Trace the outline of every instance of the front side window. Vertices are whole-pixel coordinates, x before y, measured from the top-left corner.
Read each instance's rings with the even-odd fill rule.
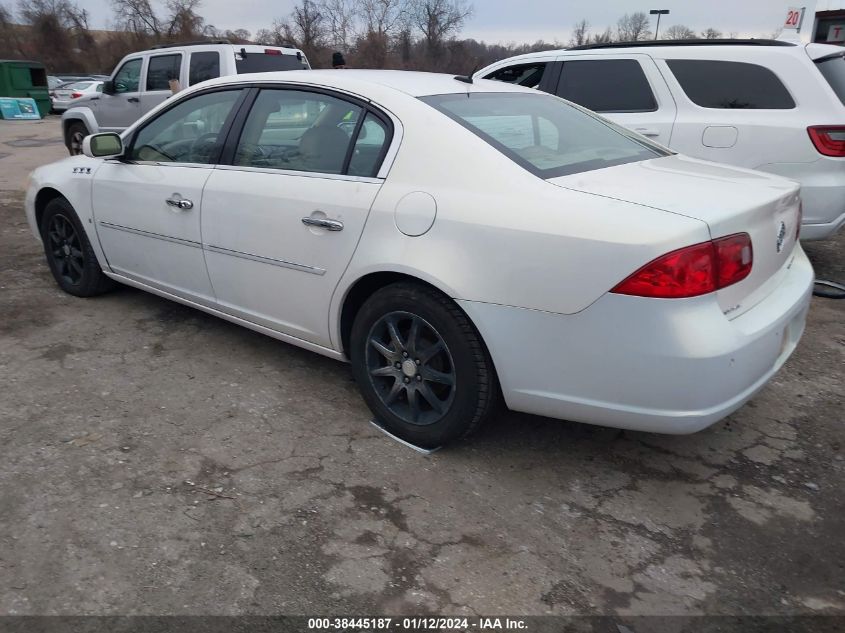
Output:
[[[363,111],[360,106],[329,95],[293,90],[266,89],[261,91],[248,116],[236,150],[234,164],[240,166],[335,174],[347,173],[354,155],[353,149],[358,149],[363,156],[356,161],[356,170],[372,172],[372,162],[368,165],[364,156],[371,153],[360,145],[366,141],[361,133],[354,145],[352,137],[358,127],[357,122]],[[366,128],[368,137],[372,127]],[[380,153],[381,145],[376,153]]]
[[[617,60],[583,60],[565,61],[557,91],[557,95],[596,112],[609,113],[651,112],[657,110],[657,103],[650,85],[639,62],[632,59],[619,59]]]
[[[220,53],[213,51],[209,52],[202,52],[192,53],[190,58],[189,81],[189,85],[194,85],[203,81],[219,77],[220,75]]]
[[[741,62],[701,60],[666,60],[667,65],[690,100],[697,105],[705,108],[722,109],[791,109],[796,107],[795,101],[777,76],[769,69],[759,65]]]
[[[499,81],[532,88],[536,88],[540,84],[546,65],[545,63],[536,63],[511,66],[497,70],[485,77],[487,79]]]
[[[138,92],[140,80],[142,64],[142,59],[138,58],[129,60],[123,64],[116,74],[113,81],[114,85],[114,89],[117,94],[121,93]]]
[[[543,94],[484,93],[427,96],[421,99],[475,134],[522,167],[542,178],[551,178],[670,155],[666,151],[637,137],[624,129],[551,96]]]
[[[135,136],[130,153],[130,160],[143,161],[213,164],[216,160],[224,140],[221,133],[232,110],[241,93],[241,90],[228,90],[201,94],[187,99],[167,110],[146,124]]]
[[[181,53],[172,55],[150,56],[147,74],[146,91],[161,91],[170,89],[169,81],[180,79],[180,70],[182,57]]]

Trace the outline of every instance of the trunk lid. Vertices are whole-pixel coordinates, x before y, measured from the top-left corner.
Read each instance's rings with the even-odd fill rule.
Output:
[[[737,233],[748,233],[752,239],[753,265],[750,275],[745,279],[716,293],[723,312],[733,319],[754,306],[773,290],[786,271],[795,247],[800,205],[799,186],[794,182],[759,172],[720,165],[677,155],[550,179],[550,183],[565,188],[621,200],[701,220],[707,224],[713,239]]]

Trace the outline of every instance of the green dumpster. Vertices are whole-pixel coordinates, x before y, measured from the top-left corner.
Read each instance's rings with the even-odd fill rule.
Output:
[[[44,65],[38,62],[13,60],[0,60],[0,97],[6,97],[33,98],[36,102],[42,117],[49,113],[51,109],[51,103],[48,90],[47,74]]]

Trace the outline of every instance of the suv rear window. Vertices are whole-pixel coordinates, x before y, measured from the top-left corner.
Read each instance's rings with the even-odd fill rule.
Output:
[[[297,59],[297,55],[283,54],[253,53],[247,52],[246,53],[236,52],[235,56],[237,73],[239,74],[307,69],[304,60]]]
[[[546,179],[670,155],[666,151],[603,119],[546,94],[494,93],[462,93],[421,97],[422,100],[477,135],[516,163],[537,176]]]
[[[791,109],[796,107],[794,100],[778,77],[769,69],[759,65],[741,62],[702,60],[666,60],[667,64],[686,94],[693,103],[702,107],[717,109]]]
[[[484,78],[532,88],[536,88],[540,83],[546,66],[546,62],[534,64],[526,64],[506,67],[493,72]]]
[[[826,57],[815,61],[817,67],[828,83],[842,102],[845,104],[845,52],[832,57]]]
[[[636,112],[648,112],[657,110],[657,103],[649,83],[639,62],[632,59],[620,59],[618,60],[585,60],[565,61],[556,94],[564,98],[596,112],[613,112],[617,113]]]

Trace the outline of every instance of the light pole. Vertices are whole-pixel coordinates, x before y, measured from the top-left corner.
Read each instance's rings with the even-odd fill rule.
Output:
[[[659,28],[661,15],[669,14],[671,10],[665,9],[659,10],[650,10],[650,15],[657,15],[657,22],[654,39],[657,40],[658,38]]]

